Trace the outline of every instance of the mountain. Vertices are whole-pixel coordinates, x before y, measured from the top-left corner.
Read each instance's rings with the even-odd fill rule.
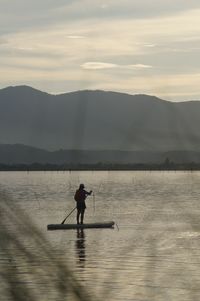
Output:
[[[31,164],[35,163],[44,164],[54,164],[61,165],[66,164],[70,165],[89,164],[111,164],[120,165],[127,164],[163,164],[167,160],[176,164],[189,164],[193,162],[199,164],[200,162],[200,152],[182,151],[161,152],[143,151],[108,151],[67,150],[49,151],[28,146],[19,144],[12,145],[0,144],[0,165],[3,164],[11,165],[18,164]]]
[[[98,151],[107,150],[146,152],[189,151],[200,151],[200,101],[194,101],[178,103],[165,101],[153,96],[143,95],[130,95],[121,93],[100,91],[80,91],[57,95],[52,95],[37,90],[27,86],[19,86],[15,87],[8,87],[0,90],[0,144],[20,144],[29,145],[33,147],[53,151],[60,149],[93,150]]]

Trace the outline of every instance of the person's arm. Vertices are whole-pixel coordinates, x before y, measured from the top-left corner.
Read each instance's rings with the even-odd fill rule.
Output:
[[[92,190],[90,192],[86,191],[85,190],[86,195],[91,195],[92,194]]]

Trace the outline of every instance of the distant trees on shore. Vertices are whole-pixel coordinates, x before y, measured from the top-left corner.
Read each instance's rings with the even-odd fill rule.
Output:
[[[145,164],[141,163],[137,164],[122,164],[104,163],[98,162],[100,163],[92,164],[50,164],[46,163],[46,164],[37,163],[29,164],[6,164],[0,163],[0,171],[58,171],[93,170],[122,170],[200,170],[200,164],[195,162],[187,163],[175,163],[166,158],[164,162],[159,164],[151,163],[153,164]]]

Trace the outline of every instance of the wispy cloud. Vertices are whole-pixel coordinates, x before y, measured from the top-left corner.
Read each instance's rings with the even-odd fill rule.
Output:
[[[152,48],[156,47],[156,44],[144,44],[143,46],[145,47]]]
[[[86,36],[76,35],[67,35],[66,37],[69,39],[84,39],[85,37]]]
[[[83,64],[80,66],[84,69],[92,70],[105,69],[115,68],[118,67],[116,64],[109,63],[99,62],[87,62]]]
[[[200,8],[200,4],[198,0],[170,0],[166,1],[154,0],[149,1],[145,0],[117,0],[107,0],[106,2],[101,0],[80,0],[76,1],[71,1],[66,4],[60,6],[54,13],[56,12],[59,14],[61,21],[67,15],[68,19],[85,20],[92,19],[90,20],[99,19],[125,19],[129,18],[140,19],[155,18],[153,17],[167,16],[186,11],[194,9]]]
[[[99,62],[88,62],[84,63],[80,66],[84,69],[92,70],[105,69],[115,68],[124,69],[133,69],[137,70],[142,69],[148,69],[152,68],[152,66],[143,64],[139,64],[125,65],[120,65],[111,63]]]
[[[134,65],[129,65],[130,68],[137,69],[147,69],[152,68],[152,66],[143,64],[132,64]]]

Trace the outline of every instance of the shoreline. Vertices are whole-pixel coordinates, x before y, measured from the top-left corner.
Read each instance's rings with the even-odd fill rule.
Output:
[[[0,171],[28,171],[26,172],[33,171],[74,171],[200,171],[200,164],[193,163],[189,164],[188,163],[176,164],[175,163],[166,165],[167,164],[109,164],[78,164],[68,165],[46,164],[35,163],[31,164],[4,164],[0,163]]]

